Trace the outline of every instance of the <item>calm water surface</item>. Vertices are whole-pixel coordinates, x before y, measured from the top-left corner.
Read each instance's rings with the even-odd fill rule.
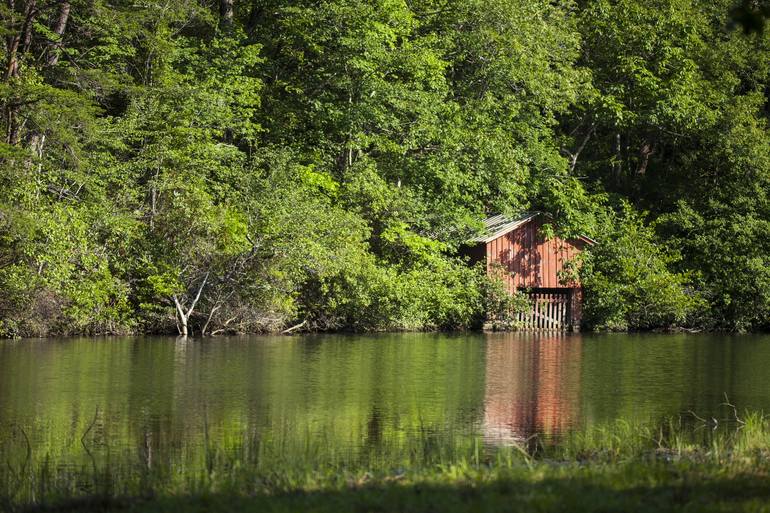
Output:
[[[724,396],[739,407],[770,411],[770,336],[660,335],[407,334],[367,336],[249,337],[180,341],[170,338],[132,338],[0,341],[0,461],[18,459],[29,445],[34,461],[76,466],[99,462],[152,464],[153,460],[202,461],[201,453],[236,451],[255,441],[279,455],[346,461],[373,454],[396,459],[420,446],[461,444],[480,437],[489,448],[537,435],[553,444],[566,432],[621,419],[651,421],[693,410],[701,416],[728,417]]]

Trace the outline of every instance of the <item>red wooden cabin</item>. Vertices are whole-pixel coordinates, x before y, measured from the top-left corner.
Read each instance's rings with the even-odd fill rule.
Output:
[[[534,305],[529,313],[520,314],[518,319],[523,327],[531,329],[567,329],[580,327],[582,288],[578,282],[564,283],[561,272],[565,270],[565,263],[572,260],[588,245],[593,245],[594,241],[586,237],[567,239],[556,237],[546,240],[541,229],[548,220],[543,213],[529,212],[519,216],[496,215],[484,220],[485,230],[482,235],[471,240],[466,251],[473,261],[485,261],[488,273],[502,278],[508,287],[509,292],[526,291]]]

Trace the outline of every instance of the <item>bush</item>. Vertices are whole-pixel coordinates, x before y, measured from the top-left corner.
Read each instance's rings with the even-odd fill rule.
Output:
[[[484,310],[488,319],[507,328],[510,327],[514,328],[518,326],[516,319],[518,313],[526,311],[532,306],[526,294],[520,291],[513,294],[510,293],[506,284],[502,277],[506,271],[500,264],[496,264],[492,271],[491,276],[487,276],[484,285]]]
[[[676,254],[664,249],[656,243],[653,230],[644,224],[641,217],[625,202],[618,213],[608,211],[604,214],[603,231],[598,235],[599,243],[583,253],[580,274],[585,293],[583,322],[588,328],[600,330],[641,330],[657,328],[670,328],[687,324],[688,317],[705,306],[701,297],[689,288],[686,274],[673,273],[669,268],[678,258]]]

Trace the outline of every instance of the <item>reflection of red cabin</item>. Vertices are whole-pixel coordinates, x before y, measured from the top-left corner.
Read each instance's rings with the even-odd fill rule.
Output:
[[[518,334],[505,333],[488,335],[486,346],[486,361],[484,415],[483,430],[488,441],[495,444],[522,443],[535,433],[548,437],[556,436],[569,430],[579,420],[581,363],[581,338],[556,332],[548,334],[540,333]]]
[[[484,220],[485,230],[484,234],[471,240],[467,252],[473,261],[486,261],[488,274],[501,277],[511,293],[520,290],[528,292],[533,305],[530,313],[518,315],[523,327],[534,329],[566,329],[572,327],[579,327],[581,315],[581,288],[579,283],[564,281],[565,264],[573,259],[588,245],[593,245],[594,241],[586,237],[567,239],[556,237],[546,240],[541,229],[548,220],[544,214],[532,212],[517,216],[497,215]]]

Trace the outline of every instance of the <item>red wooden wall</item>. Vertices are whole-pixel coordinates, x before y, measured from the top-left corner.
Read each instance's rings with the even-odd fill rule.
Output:
[[[505,272],[503,278],[507,283],[509,291],[513,292],[519,288],[576,288],[580,285],[576,283],[566,285],[559,283],[558,273],[563,270],[565,262],[571,260],[583,250],[586,243],[578,239],[567,240],[556,237],[547,241],[539,233],[542,223],[541,218],[536,218],[486,244],[487,268],[491,274],[496,264],[501,264]]]

